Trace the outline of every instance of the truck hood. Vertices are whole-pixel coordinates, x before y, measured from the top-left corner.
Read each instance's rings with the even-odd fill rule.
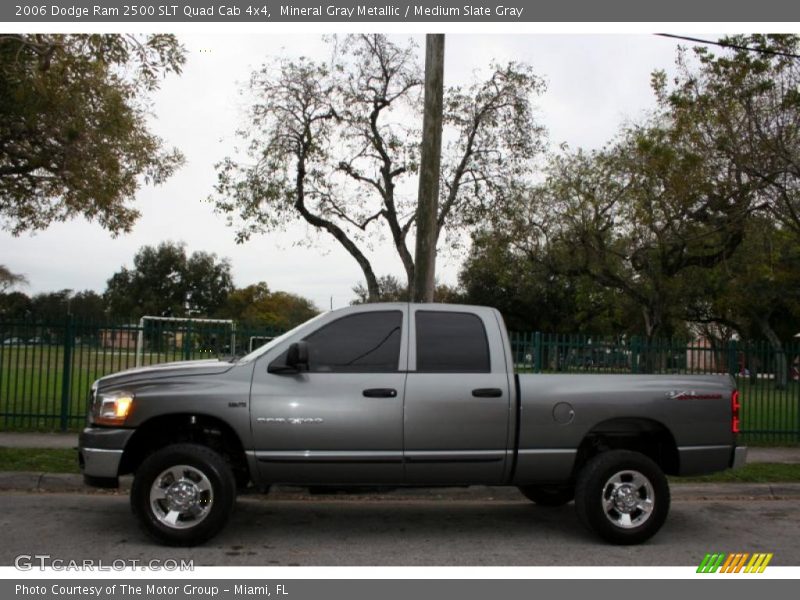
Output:
[[[93,387],[103,388],[112,386],[116,387],[133,383],[141,383],[152,380],[170,377],[197,376],[220,374],[230,370],[235,364],[217,359],[209,359],[207,360],[196,360],[164,363],[125,370],[102,377],[96,381]]]

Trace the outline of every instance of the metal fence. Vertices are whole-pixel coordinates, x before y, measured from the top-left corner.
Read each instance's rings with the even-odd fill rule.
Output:
[[[277,329],[234,326],[218,322],[158,320],[127,324],[86,322],[69,318],[60,322],[16,321],[0,321],[0,430],[63,430],[79,428],[85,420],[89,390],[94,380],[105,375],[134,367],[175,361],[215,358],[244,354],[280,334]]]
[[[648,342],[635,336],[599,336],[532,333],[510,333],[515,366],[519,372],[545,373],[696,374],[730,374],[735,378],[742,402],[741,425],[744,439],[750,442],[777,443],[800,443],[800,339],[775,350],[768,342],[717,341],[705,339],[685,340],[660,339]]]
[[[0,321],[0,430],[63,430],[79,428],[85,419],[89,389],[95,378],[138,365],[147,365],[165,362],[242,355],[280,334],[281,330],[195,321],[151,321],[129,324],[84,322],[70,318],[60,322]],[[800,340],[776,350],[765,342],[656,340],[646,343],[642,338],[619,336],[607,337],[534,333],[510,333],[515,366],[519,372],[606,373],[728,373],[735,377],[742,397],[742,429],[748,442],[781,443],[800,443],[800,385],[798,367],[800,360]]]

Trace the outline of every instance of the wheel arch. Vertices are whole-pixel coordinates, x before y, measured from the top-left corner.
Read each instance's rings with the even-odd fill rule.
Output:
[[[677,475],[680,467],[680,460],[676,442],[672,432],[662,423],[654,419],[642,417],[611,418],[598,423],[587,432],[579,445],[573,470],[573,477],[592,458],[602,452],[609,450],[628,450],[642,453],[652,459],[667,475]]]
[[[138,426],[125,447],[119,469],[119,475],[135,473],[137,468],[147,456],[168,445],[179,443],[194,443],[206,446],[221,454],[229,463],[240,486],[245,486],[252,478],[242,441],[234,429],[227,423],[218,417],[206,414],[205,413],[172,413],[152,417]]]

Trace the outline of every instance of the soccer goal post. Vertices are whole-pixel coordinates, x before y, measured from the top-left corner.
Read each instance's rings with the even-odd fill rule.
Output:
[[[136,367],[143,366],[145,338],[145,327],[148,322],[165,323],[173,323],[190,328],[192,324],[197,323],[202,327],[203,324],[218,325],[228,325],[230,328],[230,345],[231,353],[235,353],[236,343],[236,324],[234,320],[228,319],[215,319],[184,317],[171,317],[155,316],[145,315],[139,320],[138,329],[138,334],[136,348]]]

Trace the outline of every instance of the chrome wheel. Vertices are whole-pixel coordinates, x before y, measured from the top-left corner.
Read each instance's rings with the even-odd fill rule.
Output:
[[[624,529],[630,529],[640,526],[648,521],[653,512],[655,501],[655,493],[652,484],[648,478],[638,471],[630,470],[626,470],[618,472],[608,479],[603,487],[602,496],[603,511],[607,519],[615,526]]]
[[[206,475],[197,468],[187,465],[175,465],[164,470],[154,480],[150,490],[150,504],[153,514],[159,522],[173,529],[187,529],[195,526],[207,517],[213,505],[214,497],[211,483]]]

